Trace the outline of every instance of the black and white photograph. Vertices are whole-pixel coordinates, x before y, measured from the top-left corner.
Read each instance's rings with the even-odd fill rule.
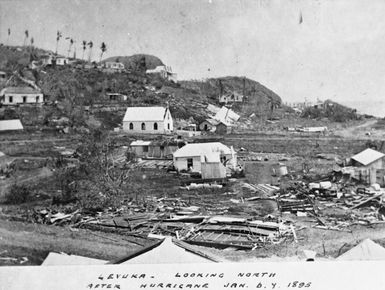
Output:
[[[338,265],[351,265],[355,270],[362,263],[382,262],[385,255],[385,0],[130,0],[0,0],[0,267],[0,282],[6,273],[56,273],[98,273],[90,281],[70,289],[209,288],[321,289],[329,281],[282,277],[271,265],[297,265],[286,272],[303,274],[312,267],[339,269]],[[108,269],[131,269],[122,285],[119,273],[108,285]],[[9,280],[4,289],[27,289],[26,279]],[[215,270],[223,264],[233,268],[242,265],[231,282],[226,271]],[[156,282],[162,270],[169,271],[176,282]],[[157,272],[153,275],[134,273],[132,269],[151,269],[151,264]],[[143,274],[148,281],[129,288],[128,279],[141,279]],[[55,289],[54,285],[42,283],[30,289]],[[179,267],[203,272],[173,273]],[[263,264],[270,265],[264,273],[252,268]],[[107,269],[104,275],[94,269]]]

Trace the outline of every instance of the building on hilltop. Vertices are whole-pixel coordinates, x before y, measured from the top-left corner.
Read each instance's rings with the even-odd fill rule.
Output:
[[[173,120],[169,108],[159,107],[128,107],[126,111],[125,115],[123,119],[123,131],[131,133],[139,133],[162,134],[171,133],[173,130]]]
[[[169,66],[161,65],[163,66],[158,66],[154,69],[150,69],[146,70],[146,74],[156,74],[160,75],[163,79],[167,79],[168,80],[176,83],[177,81],[177,74],[172,72],[172,70],[170,66]]]
[[[70,64],[69,63],[69,59],[65,57],[56,57],[54,60],[56,65],[62,66]]]
[[[125,68],[125,67],[123,63],[119,62],[114,62],[110,61],[112,62],[105,62],[104,65],[105,68],[110,70],[120,72],[126,69]]]
[[[219,103],[223,104],[234,103],[242,103],[244,99],[244,96],[236,92],[232,92],[230,93],[224,94],[220,96],[219,97]]]
[[[34,89],[30,87],[8,87],[6,88],[5,88],[0,92],[1,102],[4,105],[30,104],[40,104],[44,102],[44,97],[43,93],[39,90]]]

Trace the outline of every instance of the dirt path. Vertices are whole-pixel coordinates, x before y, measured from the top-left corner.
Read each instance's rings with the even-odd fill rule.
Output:
[[[0,217],[0,257],[11,257],[16,258],[27,257],[28,261],[24,265],[40,265],[50,251],[58,252],[62,252],[107,260],[111,260],[123,257],[139,248],[139,245],[128,242],[125,237],[113,234],[108,234],[82,229],[76,229],[72,230],[68,227],[62,227],[50,225],[31,224],[27,223],[5,220]],[[19,265],[19,263],[4,260],[0,259],[0,265]]]
[[[343,129],[341,129],[335,132],[335,134],[345,138],[365,138],[372,139],[376,137],[383,137],[383,132],[378,132],[374,133],[371,131],[371,127],[375,125],[378,122],[375,118],[374,120],[369,120],[362,124]],[[366,135],[367,132],[371,132],[370,136]]]

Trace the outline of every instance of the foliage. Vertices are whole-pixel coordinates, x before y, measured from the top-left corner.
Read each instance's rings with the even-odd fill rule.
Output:
[[[30,188],[24,185],[19,185],[15,184],[11,186],[10,190],[6,193],[5,198],[5,203],[12,204],[19,204],[23,203],[27,201],[31,194]]]
[[[314,119],[328,118],[330,121],[339,122],[346,122],[351,120],[355,120],[359,119],[356,109],[351,109],[334,102],[327,101],[321,106],[316,107],[312,106],[305,109],[302,113],[301,117],[305,118]]]

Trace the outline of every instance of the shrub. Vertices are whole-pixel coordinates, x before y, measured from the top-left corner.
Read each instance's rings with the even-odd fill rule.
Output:
[[[19,204],[23,203],[27,201],[30,195],[30,190],[27,186],[14,184],[11,187],[7,194],[5,196],[5,202],[9,204]]]

